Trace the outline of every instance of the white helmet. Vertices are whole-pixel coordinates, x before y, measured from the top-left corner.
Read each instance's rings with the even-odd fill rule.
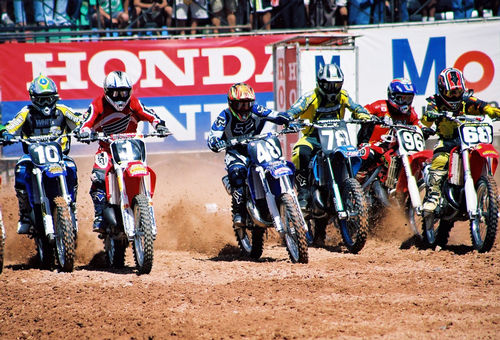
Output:
[[[132,84],[128,76],[125,72],[119,71],[112,71],[105,77],[103,89],[104,87],[105,96],[107,100],[116,110],[121,111],[125,108],[128,103],[129,103],[132,90]]]

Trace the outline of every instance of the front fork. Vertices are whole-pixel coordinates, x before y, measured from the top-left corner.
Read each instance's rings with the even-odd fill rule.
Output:
[[[337,212],[339,219],[343,220],[347,218],[348,217],[346,212],[343,206],[342,198],[340,192],[339,187],[335,179],[335,178],[331,161],[330,157],[326,159],[332,187],[333,193],[333,202]]]
[[[469,150],[464,150],[462,153],[464,176],[465,184],[464,184],[466,199],[467,210],[469,215],[470,220],[472,220],[476,217],[478,213],[477,206],[477,194],[474,186],[474,182],[471,173],[469,159]]]
[[[54,235],[54,227],[50,203],[48,198],[47,198],[45,190],[43,184],[43,176],[41,170],[37,168],[33,169],[33,173],[36,179],[38,191],[40,196],[41,209],[44,226],[45,235],[48,236],[51,234]]]
[[[62,196],[65,200],[70,210],[71,210],[72,199],[70,194],[68,193],[68,189],[66,179],[64,175],[60,175],[59,178],[59,182],[60,192]],[[78,224],[77,220],[76,215],[74,216],[76,230],[74,231],[78,231]],[[72,213],[76,214],[76,210]]]
[[[415,177],[412,172],[411,167],[408,156],[404,155],[402,159],[403,164],[407,178],[407,182],[408,190],[412,205],[418,215],[421,215],[422,203],[418,186]]]

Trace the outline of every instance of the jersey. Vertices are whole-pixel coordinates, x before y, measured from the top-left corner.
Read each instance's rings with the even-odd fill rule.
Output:
[[[231,113],[229,108],[224,109],[217,117],[213,123],[207,139],[208,146],[212,151],[217,152],[216,145],[219,140],[227,140],[235,137],[256,135],[262,132],[266,121],[270,121],[277,124],[286,124],[289,120],[286,113],[272,110],[258,104],[254,104],[251,108],[251,113],[248,119],[243,122],[238,119]],[[238,146],[235,148],[241,148],[240,152],[244,151],[242,146]]]
[[[122,133],[129,133],[136,132],[139,121],[147,121],[155,127],[162,120],[155,114],[153,110],[146,108],[136,97],[131,96],[129,104],[121,111],[117,111],[107,100],[103,94],[93,101],[90,105],[85,116],[84,121],[79,132],[103,132],[107,135]],[[100,144],[103,148],[107,143],[100,140]]]
[[[365,105],[365,109],[371,114],[380,118],[389,117],[395,124],[414,125],[422,126],[418,118],[418,116],[413,107],[410,107],[410,114],[403,114],[398,110],[397,110],[390,105],[387,100],[379,100],[369,104]],[[375,142],[380,141],[381,136],[387,133],[388,128],[382,126],[370,124],[365,124],[358,134],[358,144],[369,142]]]
[[[307,119],[312,122],[315,122],[321,119],[343,119],[345,115],[345,110],[348,109],[352,113],[354,118],[358,118],[358,115],[362,113],[367,114],[366,110],[360,105],[354,102],[348,94],[346,90],[341,90],[337,96],[335,101],[331,102],[327,102],[326,98],[321,95],[318,88],[317,88],[312,91],[306,93],[297,100],[287,112],[290,117],[297,118]],[[312,127],[307,127],[303,132],[304,137],[317,134],[317,130]]]
[[[74,112],[67,106],[60,104],[56,104],[55,107],[47,117],[32,105],[28,105],[24,107],[17,113],[15,117],[6,124],[4,128],[8,133],[26,138],[31,136],[54,135],[59,135],[68,133],[72,131],[81,124],[82,118],[80,114]],[[70,141],[68,137],[63,137],[60,142],[62,149],[65,154],[69,153]],[[27,152],[25,145],[22,146],[25,153]]]
[[[450,111],[448,107],[440,95],[435,95],[427,98],[428,104],[422,118],[422,123],[429,127],[435,122],[437,128],[436,131],[441,139],[454,139],[458,137],[458,123],[450,120],[445,117],[441,117],[437,119],[431,118],[432,113],[437,113]],[[462,101],[460,108],[457,112],[454,112],[455,115],[487,115],[493,118],[500,118],[500,109],[489,105],[487,102],[481,100],[469,93],[470,94],[465,95]]]

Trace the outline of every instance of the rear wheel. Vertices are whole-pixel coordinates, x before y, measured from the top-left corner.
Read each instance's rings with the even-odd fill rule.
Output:
[[[366,241],[368,228],[368,212],[364,196],[360,184],[353,178],[347,178],[344,182],[343,189],[341,195],[344,208],[347,214],[347,219],[340,219],[340,228],[341,234],[344,244],[351,253],[358,253],[364,246]]]
[[[306,235],[306,230],[304,225],[304,221],[300,209],[291,195],[286,193],[281,195],[279,205],[281,221],[284,228],[284,236],[288,253],[292,262],[295,263],[308,263],[308,249]]]
[[[135,227],[135,233],[133,245],[134,257],[135,263],[138,270],[139,274],[147,274],[151,272],[153,263],[153,243],[154,239],[152,227],[153,219],[147,196],[140,194],[135,196],[133,202],[133,207]]]
[[[494,243],[496,235],[498,223],[498,195],[496,182],[492,176],[482,176],[477,183],[476,188],[478,203],[478,209],[479,215],[471,223],[471,240],[474,248],[478,251],[482,253],[490,251]]]
[[[115,268],[123,268],[125,263],[125,253],[128,243],[124,236],[119,237],[113,236],[115,235],[106,234],[104,240],[105,256],[108,267]]]
[[[245,227],[237,227],[233,229],[240,249],[243,255],[250,257],[253,259],[259,259],[262,255],[263,251],[264,237],[265,229],[261,227],[254,227],[253,229],[249,229]]]
[[[59,196],[54,199],[55,206],[53,211],[55,242],[57,259],[62,272],[72,272],[74,267],[75,249],[75,235],[74,231],[75,229],[69,206],[64,198]]]

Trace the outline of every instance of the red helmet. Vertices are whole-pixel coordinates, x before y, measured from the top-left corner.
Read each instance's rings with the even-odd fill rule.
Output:
[[[247,84],[243,83],[239,83],[232,85],[228,92],[228,105],[232,114],[241,121],[246,121],[250,115],[252,106],[254,105],[255,99],[255,93],[252,87]]]
[[[442,98],[446,105],[453,111],[459,110],[464,94],[466,90],[465,85],[465,81],[463,75],[461,71],[455,68],[446,68],[439,74],[438,79],[438,88],[439,94]]]

